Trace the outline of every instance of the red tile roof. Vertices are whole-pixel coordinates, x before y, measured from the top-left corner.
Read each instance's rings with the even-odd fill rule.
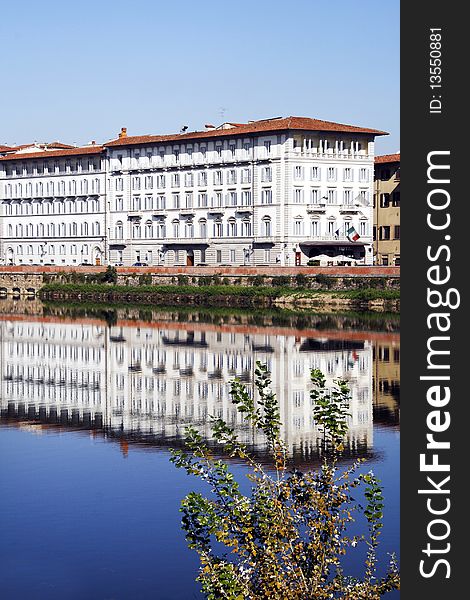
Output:
[[[25,153],[12,153],[2,157],[0,157],[0,161],[12,161],[25,160],[35,158],[41,158],[45,159],[58,157],[69,156],[90,155],[99,154],[103,151],[103,147],[95,145],[85,147],[61,149],[61,150],[42,151]]]
[[[15,148],[3,145],[0,145],[0,152],[10,152],[15,150]]]
[[[198,139],[224,137],[246,134],[292,130],[352,133],[364,133],[376,136],[388,134],[384,131],[336,123],[304,117],[286,117],[288,118],[271,119],[256,121],[244,124],[236,124],[235,128],[223,129],[216,129],[205,131],[197,131],[180,134],[128,136],[112,140],[103,145],[107,147],[137,145],[152,143]]]
[[[392,154],[377,156],[375,158],[375,162],[376,164],[380,164],[391,163],[400,162],[400,153],[394,153],[396,154]]]

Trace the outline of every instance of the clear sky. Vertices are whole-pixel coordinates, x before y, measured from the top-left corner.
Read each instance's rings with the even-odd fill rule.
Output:
[[[305,116],[381,129],[392,135],[377,140],[377,154],[399,151],[399,0],[239,0],[230,3],[212,0],[80,0],[74,3],[61,0],[24,0],[20,3],[0,2],[0,38],[4,52],[0,68],[0,144],[58,140],[78,144],[115,138],[122,125],[127,127],[129,135],[178,132],[184,124],[191,130],[203,128],[205,123],[236,122],[280,116]]]

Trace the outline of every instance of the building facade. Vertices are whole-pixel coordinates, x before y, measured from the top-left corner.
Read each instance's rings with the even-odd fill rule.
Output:
[[[374,263],[383,266],[400,265],[400,154],[377,156],[375,160],[374,187],[374,200],[373,204],[374,214],[373,243],[374,247]]]
[[[226,122],[219,127],[207,126],[205,131],[156,136],[128,136],[124,128],[116,139],[99,146],[59,149],[30,147],[6,152],[0,159],[0,189],[2,232],[1,256],[5,264],[108,264],[189,265],[301,265],[313,260],[320,264],[339,256],[353,263],[372,264],[374,140],[382,131],[298,117],[290,117],[238,124]]]
[[[82,148],[44,148],[33,146],[7,153],[0,159],[1,239],[0,253],[3,264],[48,264],[59,265],[104,264],[106,260],[106,245],[105,162],[103,150],[100,146],[92,145]]]

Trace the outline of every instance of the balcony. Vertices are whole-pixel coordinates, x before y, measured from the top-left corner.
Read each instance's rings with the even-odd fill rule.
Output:
[[[355,205],[351,204],[342,204],[340,207],[340,213],[347,214],[357,214],[359,211],[359,207]]]
[[[326,204],[324,203],[316,203],[314,204],[309,204],[306,209],[308,214],[317,213],[324,213],[326,210]]]

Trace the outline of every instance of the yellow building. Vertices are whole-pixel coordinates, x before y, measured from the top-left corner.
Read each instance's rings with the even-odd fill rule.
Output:
[[[374,186],[374,200],[373,204],[374,214],[373,241],[374,255],[374,263],[378,265],[400,265],[400,154],[376,156],[375,161]]]

